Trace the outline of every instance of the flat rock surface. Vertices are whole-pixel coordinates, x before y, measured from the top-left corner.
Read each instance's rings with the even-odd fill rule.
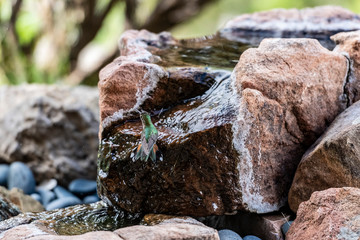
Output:
[[[291,208],[295,212],[301,202],[308,200],[313,192],[324,190],[328,188],[343,187],[360,187],[360,102],[356,102],[337,117],[326,131],[306,153],[303,157],[297,169],[290,191],[288,200]]]
[[[253,44],[260,43],[262,39],[267,38],[314,38],[319,40],[326,48],[332,49],[335,45],[330,39],[331,35],[341,32],[360,30],[360,20],[359,15],[341,7],[335,6],[319,6],[319,7],[300,9],[275,9],[268,11],[258,12],[251,14],[243,14],[229,21],[219,32],[221,36],[234,41],[239,41],[248,42]]]
[[[27,164],[33,172],[37,182],[52,178],[56,178],[61,184],[66,185],[74,178],[96,178],[96,163],[98,144],[98,94],[96,88],[78,87],[74,88],[57,86],[35,85],[0,87],[0,140],[0,159],[8,163],[21,160]]]
[[[322,191],[318,191],[313,193],[308,201],[301,203],[297,213],[297,216],[286,235],[286,240],[303,240],[307,239],[322,240],[335,240],[342,239],[347,240],[360,238],[360,207],[359,203],[360,193],[360,188],[355,188],[345,187],[343,188],[332,188]]]

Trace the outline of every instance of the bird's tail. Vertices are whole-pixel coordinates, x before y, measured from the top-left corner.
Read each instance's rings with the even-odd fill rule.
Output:
[[[142,146],[142,144],[139,144],[139,145],[136,152],[135,159],[136,160],[140,158],[141,160],[146,161],[147,161],[149,157],[154,163],[156,160],[156,152],[158,151],[158,147],[155,143],[152,148],[149,154],[146,154]]]

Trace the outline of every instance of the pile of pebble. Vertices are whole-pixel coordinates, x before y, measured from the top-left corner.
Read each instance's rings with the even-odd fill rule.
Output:
[[[36,182],[32,172],[28,166],[21,162],[14,162],[10,165],[4,164],[0,164],[0,185],[9,188],[7,189],[17,188],[22,189],[24,193],[29,195],[40,202],[44,206],[46,210],[52,210],[56,209],[84,203],[85,204],[96,202],[100,200],[96,191],[96,181],[83,179],[77,179],[72,181],[69,185],[67,189],[58,185],[56,179],[51,179],[36,186]]]

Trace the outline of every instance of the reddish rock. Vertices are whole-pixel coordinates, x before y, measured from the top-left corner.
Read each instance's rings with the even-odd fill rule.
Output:
[[[360,165],[360,102],[356,102],[337,117],[326,131],[308,151],[304,155],[297,169],[289,194],[289,204],[292,210],[296,212],[298,207],[301,202],[308,200],[313,192],[336,187],[360,187],[360,177],[359,179]]]
[[[315,8],[295,9],[275,9],[268,11],[258,12],[251,14],[243,14],[229,21],[219,32],[221,36],[234,41],[240,41],[257,45],[265,38],[312,38],[317,39],[326,47],[330,49],[334,47],[334,43],[330,41],[330,36],[340,32],[351,31],[360,29],[360,16],[346,9],[336,6],[320,6]]]
[[[348,96],[349,105],[359,100],[360,100],[360,31],[355,31],[353,32],[347,32],[339,33],[331,37],[331,38],[337,45],[334,50],[335,52],[344,53],[348,57],[350,62],[348,80],[345,86],[345,90]]]
[[[294,221],[286,235],[286,240],[306,240],[310,239],[319,240],[335,240],[342,239],[346,240],[355,239],[360,239],[360,206],[359,202],[360,196],[360,188],[355,188],[345,187],[343,188],[332,188],[322,191],[314,192],[309,200],[300,204],[295,221]]]
[[[331,52],[322,47],[316,40],[306,39],[266,39],[260,45],[258,49],[249,49],[242,55],[238,64],[234,71],[234,78],[237,88],[241,95],[238,118],[233,127],[235,132],[234,144],[241,156],[238,166],[240,174],[240,183],[242,195],[242,204],[252,211],[262,213],[277,210],[286,202],[288,190],[294,173],[303,153],[321,134],[332,120],[346,107],[346,101],[343,101],[343,85],[345,81],[347,72],[347,59],[340,54]]]

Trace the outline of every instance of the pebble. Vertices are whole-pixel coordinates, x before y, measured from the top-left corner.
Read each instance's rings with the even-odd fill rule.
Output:
[[[100,200],[98,196],[96,195],[88,195],[90,196],[86,196],[83,200],[83,203],[88,204],[98,202]]]
[[[262,240],[258,237],[253,235],[248,235],[244,237],[243,240]]]
[[[97,185],[96,181],[92,180],[82,179],[74,179],[69,185],[68,189],[75,194],[84,195],[90,194],[96,192]]]
[[[51,210],[68,207],[71,206],[78,204],[81,204],[81,200],[79,198],[75,197],[64,197],[55,200],[51,202],[46,206],[46,210]]]
[[[54,188],[54,191],[57,197],[58,198],[73,197],[77,198],[76,196],[66,189],[60,186],[58,186]]]
[[[55,179],[48,179],[50,180],[46,180],[40,183],[37,188],[39,189],[42,188],[40,189],[53,190],[57,185],[57,180]]]
[[[294,221],[289,221],[285,223],[281,226],[281,230],[284,236],[285,236],[288,231],[290,227],[293,222]]]
[[[42,199],[40,195],[37,193],[32,193],[30,196],[39,202],[42,203]]]
[[[6,188],[7,184],[7,180],[10,166],[6,164],[0,164],[0,184],[1,186],[5,186]]]
[[[225,229],[218,231],[219,236],[220,240],[242,240],[242,238],[235,232],[231,230]]]
[[[8,177],[7,182],[8,180],[8,188],[11,189],[16,187],[17,188],[22,189],[25,194],[31,194],[35,192],[35,187],[36,185],[34,177],[32,172],[28,166],[21,162],[13,162],[10,166]]]
[[[44,189],[40,188],[38,190],[39,195],[40,194],[43,206],[45,207],[52,201],[56,198],[56,196],[54,192]]]

